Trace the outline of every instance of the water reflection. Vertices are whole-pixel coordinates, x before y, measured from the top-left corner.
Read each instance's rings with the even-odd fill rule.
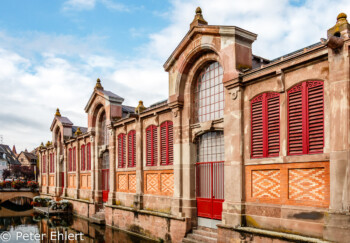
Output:
[[[11,238],[8,242],[12,243],[19,242],[84,242],[89,243],[116,242],[125,243],[138,242],[140,243],[153,242],[118,230],[90,223],[90,222],[84,219],[74,217],[54,217],[46,218],[40,215],[34,214],[30,216],[14,217],[0,217],[0,234],[4,232],[9,232]]]

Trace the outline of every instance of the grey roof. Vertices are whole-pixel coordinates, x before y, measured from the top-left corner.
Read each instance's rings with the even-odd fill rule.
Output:
[[[166,105],[168,101],[168,99],[167,99],[151,104],[150,107],[149,106],[146,110],[142,111],[145,112],[156,108],[159,107]]]
[[[73,125],[73,123],[66,117],[60,116],[62,117],[57,116],[57,119],[64,125]]]
[[[15,155],[12,151],[8,145],[0,144],[0,153],[2,153],[6,154],[6,159],[9,164],[14,165],[21,165],[21,164],[17,159]]]
[[[110,91],[104,90],[103,90],[102,92],[107,96],[114,98],[120,99],[124,99],[123,100],[125,99]]]

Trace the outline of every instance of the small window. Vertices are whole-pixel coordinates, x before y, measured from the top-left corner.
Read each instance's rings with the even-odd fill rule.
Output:
[[[126,164],[126,138],[125,134],[119,134],[118,137],[118,168],[124,168]]]
[[[157,164],[158,151],[157,150],[157,127],[154,125],[150,125],[146,130],[146,165],[149,166],[156,166]]]
[[[136,132],[137,131],[133,130],[128,133],[128,167],[135,167],[136,165]]]
[[[161,146],[160,150],[161,156],[161,165],[172,165],[173,163],[173,122],[171,121],[167,121],[163,123],[162,123],[160,127],[161,137]]]

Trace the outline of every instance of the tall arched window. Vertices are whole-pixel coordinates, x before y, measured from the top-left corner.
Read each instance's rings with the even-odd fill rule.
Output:
[[[224,89],[222,81],[223,77],[223,70],[218,61],[210,64],[203,68],[198,76],[194,89],[194,118],[195,122],[203,122],[216,119],[223,117],[224,105]]]
[[[150,125],[146,130],[146,157],[147,157],[146,161],[146,165],[149,166],[156,166],[157,164],[157,159],[158,155],[157,150],[158,149],[157,144],[157,127],[154,125]]]
[[[47,156],[43,155],[42,160],[42,173],[46,173],[46,157]]]
[[[136,165],[136,132],[135,130],[131,130],[128,134],[128,167],[135,167]]]
[[[81,171],[85,171],[86,170],[86,166],[85,151],[85,145],[82,145],[81,148]]]
[[[106,113],[104,112],[100,120],[100,127],[99,125],[100,131],[99,130],[100,136],[100,144],[103,145],[107,145],[109,142],[108,130],[107,126]]]

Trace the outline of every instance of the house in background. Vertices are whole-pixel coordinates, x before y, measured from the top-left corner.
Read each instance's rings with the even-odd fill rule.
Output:
[[[21,164],[17,159],[16,155],[13,152],[8,145],[0,144],[0,179],[2,179],[3,170],[5,169],[9,169],[11,165],[19,165]]]
[[[18,160],[21,164],[21,166],[24,166],[33,167],[37,165],[37,157],[34,152],[28,152],[26,148],[25,151],[20,152],[20,153],[17,158],[18,158]]]

